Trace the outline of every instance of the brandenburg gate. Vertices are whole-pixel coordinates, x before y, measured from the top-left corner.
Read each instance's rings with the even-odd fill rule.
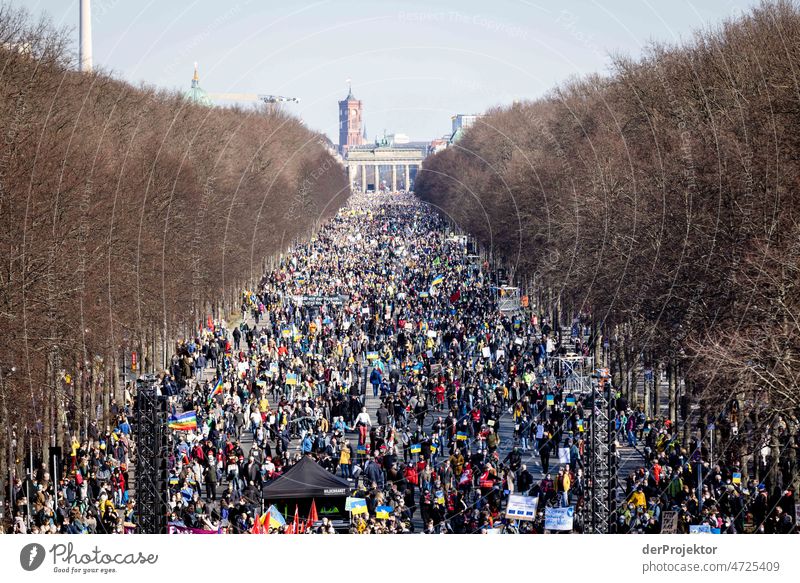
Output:
[[[347,151],[346,160],[351,188],[365,192],[371,187],[374,191],[380,189],[383,180],[392,191],[405,190],[410,190],[414,179],[421,166],[424,156],[424,152],[420,148],[399,146],[378,145],[352,147]]]

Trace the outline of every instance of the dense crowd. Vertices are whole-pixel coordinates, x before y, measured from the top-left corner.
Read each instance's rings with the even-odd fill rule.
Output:
[[[194,412],[195,428],[173,431],[169,461],[170,525],[213,532],[299,532],[288,515],[279,524],[259,525],[265,510],[261,492],[305,456],[350,483],[350,497],[366,501],[366,512],[351,515],[350,532],[543,532],[546,509],[574,507],[574,531],[584,531],[584,503],[589,486],[584,466],[586,439],[594,402],[566,382],[561,356],[589,356],[584,318],[576,317],[570,335],[554,329],[533,310],[500,311],[501,282],[480,257],[471,253],[465,238],[450,233],[444,220],[409,195],[356,195],[313,239],[292,249],[255,289],[242,293],[242,321],[231,330],[219,320],[178,346],[170,368],[158,378],[174,417]],[[622,445],[639,448],[641,463],[619,482],[612,532],[661,532],[665,512],[677,512],[676,532],[702,525],[728,533],[745,531],[746,523],[763,532],[790,532],[794,527],[794,493],[790,485],[796,463],[781,473],[779,483],[746,483],[736,478],[739,468],[720,455],[712,468],[698,444],[680,444],[675,426],[634,411],[604,378],[602,388],[612,405],[612,427]],[[127,473],[131,458],[129,395],[123,404],[111,406],[116,422],[102,431],[95,428],[84,443],[75,442],[62,479],[55,485],[43,467],[33,476],[34,494],[30,500],[18,482],[14,530],[22,532],[136,532],[136,519]],[[504,509],[511,493],[537,497],[539,511],[532,521],[507,520]],[[335,532],[331,522],[303,517],[305,532]],[[796,455],[797,426],[785,426],[792,444],[786,456]]]

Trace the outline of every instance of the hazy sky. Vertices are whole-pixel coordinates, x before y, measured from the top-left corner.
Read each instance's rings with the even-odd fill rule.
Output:
[[[570,76],[608,70],[610,53],[637,55],[650,40],[676,42],[690,38],[692,30],[712,25],[756,5],[755,0],[558,0],[444,0],[321,0],[317,1],[229,0],[93,0],[93,63],[135,84],[143,82],[169,88],[189,88],[194,60],[200,63],[201,86],[210,92],[272,93],[301,98],[300,105],[286,105],[309,125],[337,140],[337,101],[346,95],[346,79],[352,78],[354,96],[364,101],[364,117],[370,139],[382,131],[406,133],[416,140],[429,140],[449,132],[451,114],[474,113],[518,99],[535,98]],[[57,26],[72,28],[77,52],[78,0],[11,0],[12,4],[25,6],[36,16],[45,12]]]

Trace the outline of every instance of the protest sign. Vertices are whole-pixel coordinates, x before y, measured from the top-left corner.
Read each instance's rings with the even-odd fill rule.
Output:
[[[574,507],[570,506],[565,508],[546,508],[545,513],[545,529],[555,531],[570,531],[573,529],[574,513]]]
[[[506,511],[506,516],[510,519],[532,521],[536,519],[536,515],[538,503],[538,497],[533,497],[516,494],[510,494]]]
[[[678,522],[678,513],[674,511],[665,511],[662,516],[662,521],[661,534],[677,534]]]

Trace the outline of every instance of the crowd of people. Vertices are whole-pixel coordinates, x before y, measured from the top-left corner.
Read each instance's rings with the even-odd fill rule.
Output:
[[[590,489],[585,463],[588,431],[595,404],[589,395],[567,384],[558,356],[588,356],[583,319],[576,318],[570,335],[563,335],[532,309],[500,310],[501,281],[462,236],[451,233],[444,219],[409,194],[357,194],[312,240],[294,247],[255,289],[242,292],[242,320],[230,330],[218,320],[178,346],[170,368],[159,377],[159,386],[174,416],[193,412],[196,426],[171,432],[169,523],[175,527],[213,532],[300,532],[289,516],[279,524],[258,524],[266,509],[261,492],[305,456],[311,456],[320,466],[350,483],[350,497],[366,501],[367,512],[353,513],[347,528],[353,533],[424,533],[544,532],[547,508],[575,508],[573,531],[586,530],[584,509]],[[695,444],[680,444],[675,426],[632,409],[603,377],[603,391],[612,404],[612,433],[642,455],[616,487],[618,496],[611,520],[611,532],[660,533],[668,511],[678,518],[667,527],[681,533],[701,525],[723,532],[796,532],[794,493],[789,483],[742,483],[737,466],[720,455],[712,468],[704,459],[707,451]],[[61,479],[54,484],[44,465],[31,476],[33,496],[18,482],[13,527],[16,532],[136,532],[137,519],[128,471],[133,448],[128,418],[132,401],[128,396],[123,404],[113,404],[114,423],[102,431],[95,429],[84,443],[75,442]],[[532,521],[506,519],[505,509],[511,493],[537,498],[539,511]],[[314,522],[303,516],[304,532],[335,533],[327,518]],[[798,427],[786,427],[796,446]]]

